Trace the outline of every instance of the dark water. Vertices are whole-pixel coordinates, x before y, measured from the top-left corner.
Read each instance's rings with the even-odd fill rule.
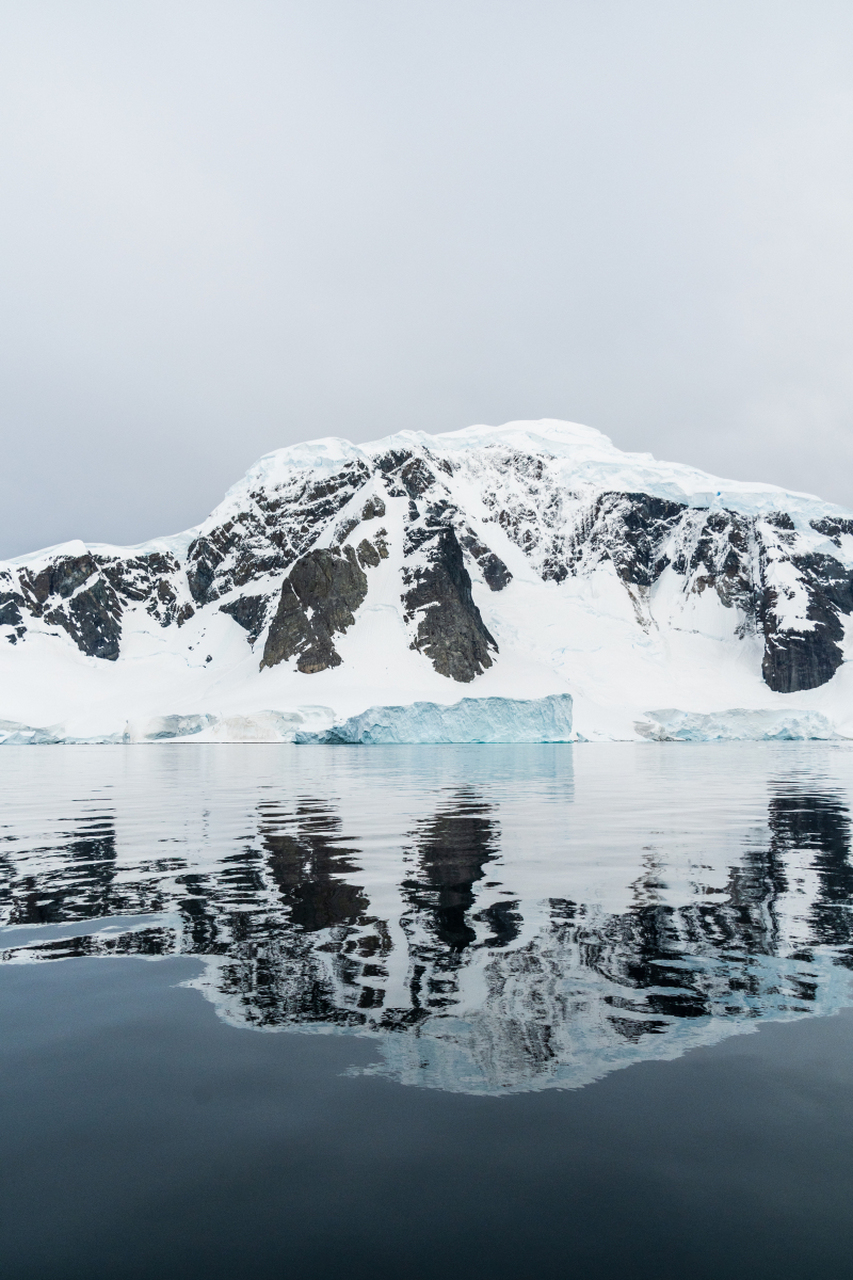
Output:
[[[845,1277],[853,1275],[853,944],[852,751],[840,743],[383,749],[255,747],[6,748],[0,755],[0,1275],[10,1278],[188,1277]]]

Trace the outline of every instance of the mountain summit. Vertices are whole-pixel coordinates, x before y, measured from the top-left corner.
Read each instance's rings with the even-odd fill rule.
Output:
[[[0,565],[0,731],[13,741],[130,740],[169,736],[278,739],[323,732],[373,707],[445,706],[467,699],[536,700],[571,694],[581,737],[826,736],[853,731],[853,688],[844,667],[847,619],[853,611],[853,515],[816,498],[766,485],[724,481],[691,468],[617,450],[599,431],[548,419],[430,436],[409,431],[361,446],[334,437],[283,449],[262,458],[197,529],[132,548],[67,543]]]

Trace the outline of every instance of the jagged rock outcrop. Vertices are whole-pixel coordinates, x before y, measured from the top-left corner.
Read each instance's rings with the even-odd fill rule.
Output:
[[[793,555],[788,562],[797,573],[799,590],[805,591],[807,602],[802,626],[785,625],[785,589],[768,576],[759,605],[759,613],[765,633],[765,650],[762,667],[764,679],[771,689],[784,693],[816,688],[830,680],[843,661],[841,642],[845,636],[842,617],[853,612],[853,597],[850,574],[829,556],[813,554]]]
[[[195,613],[194,609],[180,589],[180,580],[184,577],[182,563],[172,554],[156,551],[125,559],[118,557],[95,557],[105,579],[110,583],[118,598],[124,602],[144,602],[146,611],[164,628],[175,622],[179,628]]]
[[[349,501],[353,493],[369,478],[370,472],[365,462],[345,463],[337,474],[318,479],[312,470],[296,469],[286,482],[272,490],[259,487],[246,495],[239,509],[233,515],[200,534],[190,544],[187,554],[187,577],[193,600],[202,606],[265,575],[282,571],[315,542],[320,531]]]
[[[404,581],[408,588],[403,596],[406,621],[417,623],[412,646],[429,657],[438,673],[460,682],[469,682],[493,664],[490,650],[497,651],[496,643],[484,624],[479,610],[473,600],[470,577],[465,567],[461,548],[452,525],[419,524],[409,529],[407,548],[409,554],[418,553],[418,561],[404,571]]]
[[[122,608],[120,598],[103,573],[96,559],[89,553],[83,555],[58,557],[38,572],[23,570],[18,580],[29,614],[44,621],[47,627],[62,627],[86,655],[115,661],[119,657],[120,623]]]
[[[16,643],[26,632],[22,610],[26,610],[27,602],[19,591],[13,589],[0,591],[0,627],[8,628],[6,635],[11,643]],[[4,575],[7,583],[11,583],[11,575]]]
[[[368,540],[368,539],[364,538],[359,544],[356,552],[360,565],[364,568],[377,568],[382,558],[381,550]],[[384,554],[387,558],[387,547]]]
[[[123,614],[136,603],[144,606],[146,613],[164,628],[175,622],[179,628],[195,612],[189,602],[182,598],[177,581],[184,575],[178,558],[155,551],[125,558],[87,553],[80,555],[56,555],[37,571],[25,566],[15,574],[8,571],[0,578],[14,587],[0,593],[0,625],[13,628],[12,640],[22,639],[35,620],[41,620],[49,628],[61,627],[85,655],[114,661],[120,656]]]
[[[247,631],[249,641],[253,644],[258,638],[265,624],[269,603],[268,599],[262,595],[247,595],[238,597],[220,606],[220,611],[230,616],[242,627]]]
[[[367,592],[367,579],[351,547],[342,554],[326,548],[310,551],[296,562],[283,585],[277,610],[270,627],[260,668],[274,666],[295,656],[298,670],[304,673],[313,673],[340,665],[341,659],[334,646],[333,636],[346,631],[354,622],[354,612],[363,602]]]

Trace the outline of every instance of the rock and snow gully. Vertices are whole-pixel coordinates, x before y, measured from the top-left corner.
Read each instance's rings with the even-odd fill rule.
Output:
[[[130,549],[73,542],[0,564],[0,741],[380,741],[775,738],[853,736],[850,618],[853,613],[853,515],[813,497],[769,486],[720,480],[686,466],[621,452],[592,428],[548,420],[434,435],[406,432],[360,447],[334,437],[280,450],[261,459],[201,526]]]

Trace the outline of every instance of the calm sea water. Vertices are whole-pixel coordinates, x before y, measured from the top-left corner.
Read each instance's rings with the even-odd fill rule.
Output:
[[[8,1279],[375,1277],[845,1277],[853,1275],[853,866],[850,859],[853,749],[829,743],[399,748],[208,746],[5,748],[0,759],[0,1271]]]

